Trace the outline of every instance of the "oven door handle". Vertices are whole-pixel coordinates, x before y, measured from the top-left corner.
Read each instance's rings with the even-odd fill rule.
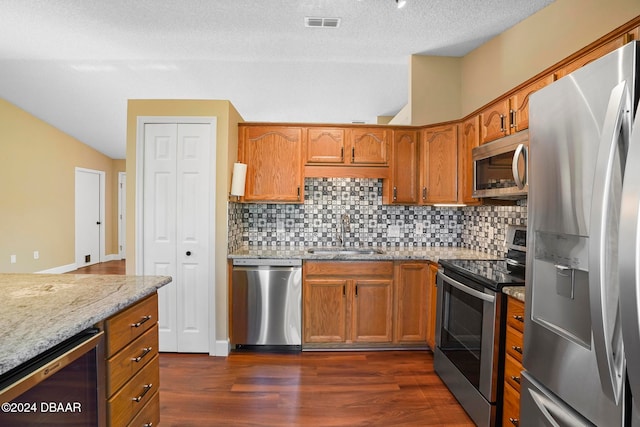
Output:
[[[465,285],[460,282],[455,280],[441,272],[437,272],[438,276],[444,281],[448,282],[449,284],[465,293],[485,301],[492,303],[495,301],[495,296],[478,291]]]

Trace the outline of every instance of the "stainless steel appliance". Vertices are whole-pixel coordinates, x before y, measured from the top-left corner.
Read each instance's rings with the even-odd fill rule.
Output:
[[[232,287],[232,329],[231,338],[236,347],[249,346],[301,346],[301,311],[302,285],[301,259],[245,259],[241,258],[233,260]]]
[[[510,229],[508,236],[510,244],[507,259],[491,260],[440,260],[443,271],[438,273],[437,283],[438,287],[436,329],[436,347],[434,351],[434,369],[478,426],[494,426],[499,418],[503,375],[503,362],[500,356],[504,347],[503,329],[505,324],[506,306],[501,290],[504,285],[524,285],[524,273],[526,229],[519,227]]]
[[[638,201],[640,197],[640,123],[632,127],[638,103],[638,42],[632,42],[574,72],[532,95],[530,101],[530,184],[528,204],[528,238],[524,368],[521,396],[521,425],[622,426],[639,425],[638,404],[630,404],[632,395],[627,385],[640,397],[638,309],[638,243]]]
[[[0,425],[6,427],[49,426],[73,426],[100,427],[106,425],[105,370],[104,333],[96,329],[91,328],[65,341],[51,349],[0,376]]]
[[[473,170],[473,197],[480,198],[517,199],[526,197],[528,190],[527,164],[528,138],[527,130],[512,135],[477,147],[472,150]]]

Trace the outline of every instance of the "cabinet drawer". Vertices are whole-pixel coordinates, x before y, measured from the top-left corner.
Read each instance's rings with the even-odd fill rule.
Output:
[[[509,297],[507,307],[507,325],[512,327],[516,329],[521,332],[525,331],[524,330],[524,303],[512,297]]]
[[[160,421],[160,414],[159,393],[157,390],[154,394],[150,399],[150,400],[138,414],[134,418],[128,425],[127,427],[157,426]]]
[[[509,354],[505,354],[505,379],[506,383],[510,385],[520,393],[520,383],[522,367],[522,364]]]
[[[366,276],[393,276],[393,261],[342,261],[334,262],[310,261],[304,263],[304,268],[305,276],[331,276],[350,277],[355,276],[359,277]]]
[[[156,354],[153,359],[114,395],[107,401],[108,424],[113,427],[126,426],[129,422],[153,397],[159,387],[159,358]]]
[[[506,352],[513,357],[520,363],[522,363],[523,339],[523,333],[512,327],[506,327]]]
[[[506,383],[504,389],[502,427],[510,427],[519,426],[520,395],[520,393]]]
[[[154,294],[112,317],[105,322],[105,329],[107,337],[107,357],[111,357],[117,352],[132,341],[155,325],[158,320],[158,300],[157,293]]]
[[[148,363],[158,352],[158,327],[155,323],[153,327],[146,332],[115,355],[107,360],[107,396],[111,396],[115,392]]]

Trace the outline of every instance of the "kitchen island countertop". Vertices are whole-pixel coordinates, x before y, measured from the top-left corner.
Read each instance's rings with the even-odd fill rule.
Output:
[[[0,274],[0,294],[2,298],[0,305],[0,374],[2,374],[116,313],[139,300],[153,293],[158,289],[171,281],[171,276],[140,276],[77,274]]]
[[[374,261],[391,260],[420,260],[436,262],[440,259],[493,259],[497,258],[486,253],[470,249],[455,247],[439,247],[435,246],[405,247],[364,246],[360,248],[371,248],[380,249],[384,252],[380,254],[316,254],[307,252],[309,248],[322,248],[322,246],[312,247],[287,247],[283,248],[273,247],[244,247],[229,254],[228,259],[247,258],[274,259],[280,258],[309,260],[341,260],[345,261],[366,260]]]
[[[510,296],[511,296],[520,301],[523,302],[525,301],[525,286],[509,286],[504,288],[503,287],[502,292]]]

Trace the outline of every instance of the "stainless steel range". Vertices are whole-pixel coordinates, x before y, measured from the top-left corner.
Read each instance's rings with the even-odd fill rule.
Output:
[[[522,227],[510,227],[508,231],[508,253],[506,259],[483,260],[439,260],[443,270],[438,273],[438,284],[436,332],[436,347],[434,351],[434,369],[478,426],[494,426],[499,416],[503,378],[503,362],[500,357],[504,346],[504,333],[506,310],[505,298],[501,291],[504,286],[524,285],[524,269],[526,254],[526,229]]]

